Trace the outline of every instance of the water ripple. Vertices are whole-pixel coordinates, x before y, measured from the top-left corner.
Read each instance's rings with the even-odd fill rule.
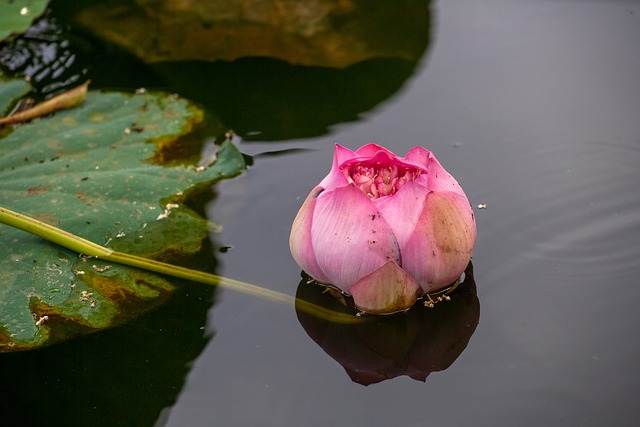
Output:
[[[479,230],[486,226],[492,244],[498,251],[503,250],[508,264],[498,267],[497,275],[513,274],[524,265],[533,265],[535,260],[547,260],[559,265],[571,264],[573,280],[585,278],[603,280],[630,277],[629,272],[639,271],[640,247],[637,243],[637,232],[640,228],[640,198],[637,193],[640,176],[637,166],[640,161],[640,142],[628,140],[577,142],[557,140],[544,144],[528,147],[526,155],[517,157],[509,167],[518,169],[508,175],[515,178],[487,184],[493,187],[488,211],[479,213]],[[536,274],[545,274],[539,270]]]

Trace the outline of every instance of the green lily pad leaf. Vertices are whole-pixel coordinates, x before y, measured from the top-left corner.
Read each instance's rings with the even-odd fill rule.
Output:
[[[175,96],[145,93],[135,94],[89,92],[81,106],[2,131],[0,142],[0,206],[22,213],[114,250],[170,262],[199,250],[211,225],[184,204],[190,195],[221,179],[237,176],[245,167],[243,156],[229,140],[223,143],[213,164],[206,168],[180,164],[173,160],[170,167],[158,164],[167,154],[168,147],[177,146],[203,118],[203,111],[187,101]],[[90,259],[0,223],[0,352],[34,348],[119,324],[141,314],[163,302],[176,288],[161,276],[96,259]],[[11,97],[1,96],[7,83],[0,81],[0,102],[11,103]]]
[[[0,74],[0,117],[5,116],[9,111],[10,107],[14,105],[16,101],[31,91],[31,87],[26,81],[17,79],[7,79]]]
[[[36,18],[38,18],[45,10],[50,0],[0,0],[0,41],[4,40],[12,34],[25,32]]]

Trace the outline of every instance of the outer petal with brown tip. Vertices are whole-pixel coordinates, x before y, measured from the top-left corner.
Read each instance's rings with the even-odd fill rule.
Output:
[[[442,289],[457,280],[466,267],[470,260],[476,239],[476,230],[475,221],[471,207],[465,196],[451,192],[430,192],[427,197],[418,221],[410,238],[402,247],[402,268],[417,280],[424,292],[429,293]]]

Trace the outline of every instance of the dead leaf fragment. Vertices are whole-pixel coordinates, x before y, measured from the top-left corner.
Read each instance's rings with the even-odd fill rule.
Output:
[[[26,121],[52,113],[59,110],[71,108],[80,104],[84,101],[88,87],[91,81],[87,80],[86,82],[70,90],[38,104],[31,108],[0,119],[0,125],[12,124]]]

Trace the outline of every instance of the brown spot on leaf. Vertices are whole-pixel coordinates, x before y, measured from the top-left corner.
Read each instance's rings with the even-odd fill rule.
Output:
[[[35,186],[27,189],[27,193],[29,196],[33,196],[46,193],[48,192],[48,188],[44,186]]]

